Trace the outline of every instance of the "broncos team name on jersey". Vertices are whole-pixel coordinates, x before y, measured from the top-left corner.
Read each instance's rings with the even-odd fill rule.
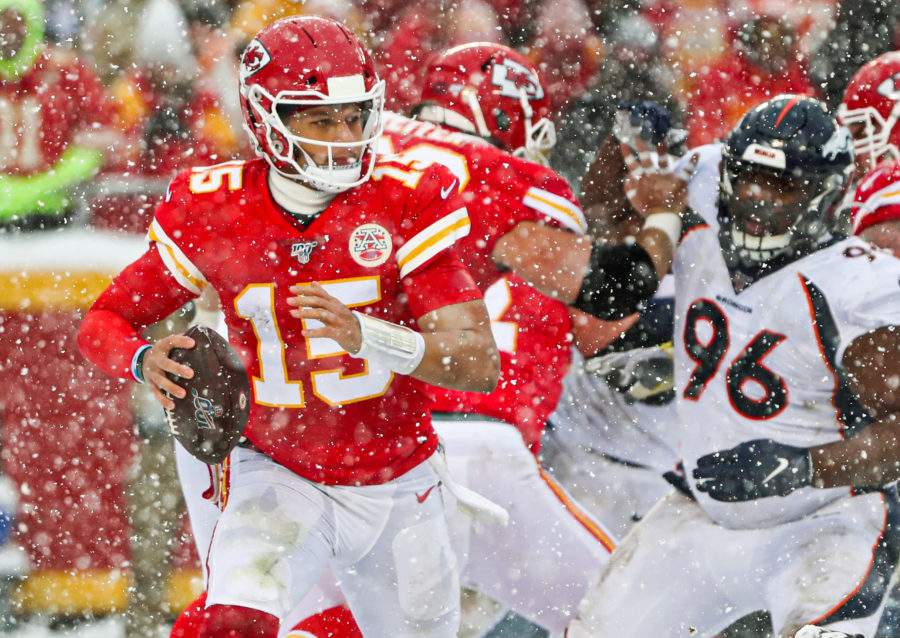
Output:
[[[494,417],[517,426],[531,449],[537,453],[546,420],[557,404],[562,390],[562,380],[570,363],[570,322],[567,306],[539,293],[527,282],[511,273],[500,271],[491,256],[497,240],[523,221],[541,222],[580,234],[585,233],[586,223],[576,198],[565,180],[550,169],[512,156],[476,137],[428,123],[386,113],[380,152],[393,154],[390,159],[412,166],[436,162],[444,165],[455,175],[472,224],[472,231],[459,243],[459,252],[483,293],[492,321],[492,329],[501,357],[501,376],[496,390],[488,395],[435,388],[435,410],[449,412],[468,412]]]
[[[845,349],[855,338],[880,326],[900,324],[900,261],[856,238],[845,239],[789,264],[736,292],[720,248],[715,209],[715,180],[707,178],[716,171],[718,153],[714,147],[705,147],[695,182],[689,190],[690,206],[704,218],[686,227],[672,267],[676,279],[675,376],[679,418],[682,426],[682,453],[689,478],[699,456],[755,439],[770,438],[785,444],[810,447],[847,437],[870,421],[847,386],[839,363]],[[853,493],[848,486],[824,490],[806,487],[783,498],[768,498],[742,503],[725,503],[693,490],[700,504],[713,519],[728,527],[745,528],[767,527],[803,517],[831,502]]]
[[[378,163],[370,181],[339,196],[305,228],[272,200],[266,183],[269,167],[262,159],[246,163],[234,162],[184,172],[172,182],[165,201],[156,212],[149,234],[168,270],[181,286],[197,294],[209,284],[219,291],[231,342],[239,352],[250,374],[254,400],[245,436],[279,463],[311,480],[329,484],[381,483],[416,466],[434,451],[437,441],[430,424],[425,384],[365,360],[352,358],[333,339],[305,339],[299,332],[319,323],[290,316],[289,286],[317,282],[347,306],[391,322],[414,326],[416,317],[440,307],[479,298],[480,294],[451,246],[470,230],[466,209],[454,191],[454,178],[439,165],[417,169],[389,162]]]

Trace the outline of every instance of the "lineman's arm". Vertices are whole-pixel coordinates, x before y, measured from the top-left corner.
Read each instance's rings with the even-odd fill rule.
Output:
[[[810,448],[788,445],[769,439],[758,439],[742,443],[731,449],[716,451],[699,458],[693,473],[698,491],[707,493],[714,499],[727,502],[738,502],[773,496],[786,496],[795,490],[807,486],[826,488],[846,486],[869,487],[888,484],[900,478],[900,400],[894,387],[900,377],[900,359],[896,355],[900,346],[900,331],[895,327],[884,327],[861,336],[854,340],[845,352],[841,363],[850,378],[851,390],[855,392],[863,406],[876,420],[853,437]]]
[[[674,248],[665,233],[657,228],[645,228],[638,233],[635,242],[642,250],[623,245],[611,246],[599,246],[588,237],[536,222],[522,222],[495,243],[493,256],[496,263],[506,267],[530,282],[533,286],[546,295],[573,306],[588,272],[595,266],[591,262],[591,255],[596,247],[608,251],[610,264],[620,257],[630,261],[626,265],[633,269],[648,261],[653,268],[647,274],[655,277],[652,295],[660,278],[668,272]],[[628,309],[624,314],[630,314],[634,309]]]
[[[656,165],[646,145],[637,140],[640,159],[625,145],[619,146],[630,169],[625,188],[630,192],[631,205],[645,218],[644,227],[636,234],[634,243],[607,245],[567,231],[533,222],[521,222],[496,242],[492,255],[496,264],[509,268],[527,280],[544,294],[602,319],[620,319],[634,312],[640,303],[650,298],[656,290],[659,281],[669,270],[680,231],[680,215],[687,206],[687,179],[696,163],[696,157],[685,167],[685,172],[676,175],[670,171],[664,145],[658,147]]]
[[[900,372],[900,327],[888,326],[860,336],[852,342],[843,355],[842,364],[849,377],[851,388],[867,411],[874,417],[875,421],[853,437],[811,449],[813,473],[812,485],[823,488],[847,485],[860,486],[884,485],[900,478],[900,392],[897,388]]]
[[[499,378],[500,361],[490,327],[489,316],[482,299],[447,305],[422,315],[418,320],[421,333],[350,310],[316,283],[308,286],[294,286],[289,289],[295,295],[286,301],[292,308],[291,315],[299,319],[313,319],[323,323],[322,327],[304,329],[301,334],[306,338],[329,338],[335,340],[352,356],[371,359],[393,370],[432,384],[452,389],[487,393],[493,391]]]

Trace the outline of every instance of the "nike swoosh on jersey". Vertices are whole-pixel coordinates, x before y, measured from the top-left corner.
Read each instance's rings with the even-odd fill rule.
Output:
[[[449,195],[456,187],[456,180],[449,186],[440,190],[442,199],[446,199]]]
[[[762,484],[766,484],[773,478],[782,472],[789,467],[789,463],[787,459],[783,457],[778,457],[778,466],[769,474],[763,479]]]
[[[424,494],[416,494],[417,501],[422,504],[427,498],[432,491],[436,486],[437,485],[432,485],[429,489],[424,492]]]

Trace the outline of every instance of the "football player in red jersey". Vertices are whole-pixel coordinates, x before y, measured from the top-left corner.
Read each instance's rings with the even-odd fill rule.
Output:
[[[350,31],[329,19],[296,16],[280,20],[262,30],[243,52],[239,82],[246,126],[262,158],[188,170],[173,181],[151,224],[149,250],[119,275],[86,315],[78,338],[82,353],[110,374],[149,383],[164,407],[186,392],[165,373],[189,378],[191,370],[168,359],[170,348],[194,346],[191,339],[176,334],[149,346],[139,331],[211,286],[219,293],[230,339],[252,376],[253,402],[245,443],[224,462],[227,479],[218,496],[223,505],[205,561],[209,580],[207,609],[200,636],[275,636],[282,617],[306,595],[327,567],[333,570],[364,634],[388,636],[455,636],[459,619],[459,579],[436,484],[448,481],[430,418],[426,383],[488,393],[497,385],[499,362],[481,294],[452,247],[470,228],[465,202],[456,194],[456,179],[439,164],[411,166],[375,159],[374,146],[381,133],[384,88],[364,47]]]

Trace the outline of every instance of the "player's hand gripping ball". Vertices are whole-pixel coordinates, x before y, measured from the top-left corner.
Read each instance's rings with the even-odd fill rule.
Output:
[[[213,330],[202,326],[193,326],[185,334],[196,342],[195,348],[173,348],[169,354],[170,358],[193,369],[194,377],[187,379],[167,373],[170,379],[187,390],[186,398],[171,397],[175,404],[174,410],[166,410],[166,418],[172,434],[187,451],[204,463],[215,464],[222,462],[239,442],[248,420],[251,396],[248,375],[237,353],[222,336]]]

